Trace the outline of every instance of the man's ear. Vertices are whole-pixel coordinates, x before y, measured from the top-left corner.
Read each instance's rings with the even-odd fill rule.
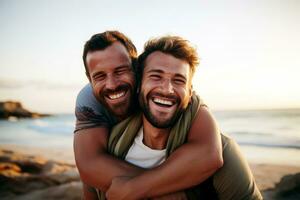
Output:
[[[189,89],[189,93],[190,101],[191,101],[193,93],[193,86],[192,83]]]
[[[85,73],[89,81],[90,83],[91,81],[91,79],[89,73],[86,71]]]

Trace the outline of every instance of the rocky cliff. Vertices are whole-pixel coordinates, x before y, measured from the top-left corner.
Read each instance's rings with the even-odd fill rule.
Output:
[[[36,118],[40,117],[49,116],[48,114],[42,114],[28,111],[27,109],[23,108],[22,104],[20,102],[12,101],[6,101],[4,102],[0,102],[0,119],[8,119],[9,117],[26,118]]]

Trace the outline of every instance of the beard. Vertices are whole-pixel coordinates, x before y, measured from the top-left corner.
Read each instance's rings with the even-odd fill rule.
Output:
[[[130,114],[130,108],[133,101],[134,96],[133,91],[134,88],[129,84],[121,84],[123,85],[119,85],[115,90],[105,89],[96,96],[98,101],[107,109],[110,113],[119,118],[123,118]],[[126,91],[126,93],[125,95],[129,94],[129,98],[117,104],[113,104],[113,105],[107,102],[106,99],[109,94],[121,92],[122,91]]]
[[[146,118],[154,127],[162,129],[169,128],[173,126],[177,121],[183,112],[184,110],[180,103],[181,102],[177,96],[167,96],[173,99],[176,99],[176,103],[177,107],[173,115],[170,117],[166,119],[162,119],[158,116],[155,116],[151,111],[149,104],[150,101],[152,101],[151,99],[152,93],[150,92],[146,97],[142,91],[139,95],[139,100],[140,106],[142,110],[144,115]],[[161,95],[159,96],[163,96],[165,95]]]

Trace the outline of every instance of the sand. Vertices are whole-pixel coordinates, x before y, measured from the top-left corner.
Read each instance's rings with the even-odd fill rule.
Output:
[[[300,172],[300,166],[290,165],[285,164],[277,165],[279,164],[254,163],[250,161],[250,167],[256,180],[258,186],[260,190],[263,194],[266,199],[281,199],[273,197],[275,192],[280,189],[278,185],[282,178],[290,175],[294,175]],[[4,144],[6,145],[0,145],[0,149],[17,153],[18,154],[31,155],[31,157],[42,157],[46,160],[53,160],[59,163],[65,163],[69,166],[74,166],[76,171],[73,153],[73,149],[60,149],[40,148],[12,145]],[[79,176],[75,176],[77,177],[76,182],[76,188],[80,187],[79,180]],[[71,187],[72,189],[72,185],[70,186],[70,182],[68,182],[69,185],[65,185],[62,187]],[[291,181],[294,185],[295,180]],[[288,199],[297,199],[295,198],[285,198]],[[291,185],[290,188],[295,186]],[[0,164],[2,162],[0,159]],[[298,190],[295,192],[299,192]],[[295,194],[298,195],[299,193]]]

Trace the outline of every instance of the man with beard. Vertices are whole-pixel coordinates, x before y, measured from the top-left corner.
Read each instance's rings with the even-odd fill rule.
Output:
[[[208,109],[204,107],[200,107],[196,116],[194,113],[195,120],[187,138],[187,143],[179,148],[161,165],[159,169],[146,170],[115,158],[107,153],[107,142],[110,130],[113,125],[131,115],[138,109],[135,100],[136,87],[135,70],[134,68],[137,55],[135,47],[129,39],[118,31],[108,31],[94,35],[85,45],[83,55],[83,59],[86,70],[86,74],[91,84],[83,89],[78,96],[76,106],[76,112],[77,122],[74,137],[74,151],[76,163],[81,177],[84,183],[104,191],[108,189],[115,177],[124,176],[134,176],[139,178],[132,187],[154,188],[160,186],[153,191],[149,190],[143,195],[148,196],[156,196],[166,194],[189,187],[203,181],[217,170],[222,165],[221,146],[220,138],[216,124],[211,114]],[[87,198],[92,197],[86,186],[84,191]],[[182,179],[187,173],[194,172],[194,176],[190,176]],[[161,101],[160,104],[168,104],[168,101]],[[194,165],[186,166],[191,163]],[[180,80],[174,81],[180,83]]]
[[[181,118],[183,111],[189,112],[195,109],[190,107],[192,92],[192,77],[195,71],[195,67],[193,60],[198,57],[195,49],[191,47],[187,40],[175,36],[168,36],[151,40],[146,43],[144,52],[139,57],[139,68],[142,74],[141,89],[139,96],[139,100],[143,113],[138,113],[129,119],[122,122],[113,129],[109,140],[108,147],[109,152],[119,158],[141,167],[160,169],[162,164],[169,155],[172,155],[175,149],[178,148],[186,142],[187,132],[184,128],[174,126],[177,132],[174,133],[173,127],[179,118],[189,124],[191,119],[185,119]],[[222,141],[224,165],[204,182],[189,188],[183,193],[179,191],[180,199],[222,199],[226,200],[253,199],[262,199],[247,163],[240,153],[237,145],[233,140],[222,134]],[[156,185],[146,188],[142,185],[140,187],[135,183],[140,181],[140,177],[132,176],[128,174],[126,177],[115,177],[111,185],[106,193],[106,197],[111,200],[152,198],[148,191],[154,192],[164,185]],[[198,172],[191,172],[182,176],[182,180],[195,176]],[[182,163],[186,167],[190,167],[194,163]]]

